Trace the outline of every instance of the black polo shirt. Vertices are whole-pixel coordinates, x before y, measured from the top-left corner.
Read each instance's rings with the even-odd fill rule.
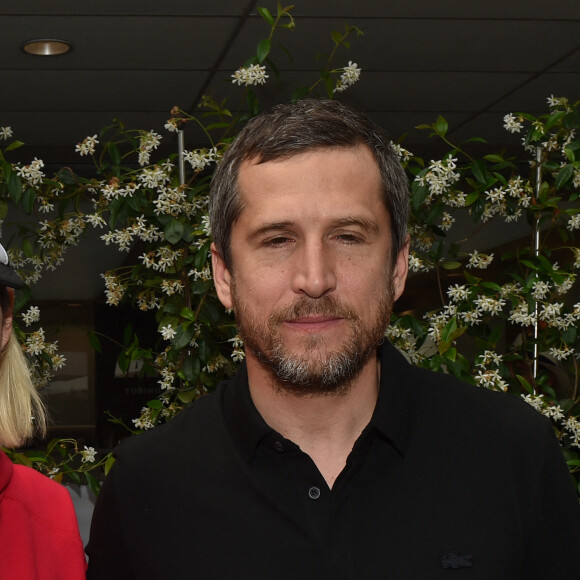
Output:
[[[452,378],[410,366],[388,343],[380,350],[381,380],[378,402],[371,421],[357,441],[331,491],[311,459],[294,444],[268,427],[251,401],[244,366],[234,380],[225,383],[167,425],[122,443],[117,452],[118,458],[97,501],[88,548],[90,579],[337,579],[435,580],[440,578],[494,580],[576,579],[580,577],[580,511],[567,469],[548,421],[515,397],[465,385]]]

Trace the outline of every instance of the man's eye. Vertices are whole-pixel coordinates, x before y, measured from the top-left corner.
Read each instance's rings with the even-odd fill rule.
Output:
[[[284,245],[290,242],[291,240],[290,238],[281,236],[276,236],[278,237],[272,238],[270,239],[265,242],[266,245],[272,247],[279,247]]]
[[[356,244],[360,242],[360,240],[358,236],[351,234],[341,234],[336,237],[342,242],[348,244]]]

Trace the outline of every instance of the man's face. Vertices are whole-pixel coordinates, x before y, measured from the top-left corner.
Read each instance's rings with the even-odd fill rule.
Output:
[[[390,220],[382,198],[380,173],[370,151],[364,146],[352,148],[327,148],[261,164],[250,161],[242,164],[238,175],[244,210],[233,225],[231,239],[232,272],[227,269],[220,255],[213,247],[214,276],[219,297],[226,307],[235,307],[249,365],[260,364],[267,368],[280,386],[299,393],[330,393],[346,389],[365,364],[372,364],[376,345],[384,335],[393,304],[403,291],[407,270],[408,247],[403,248],[392,265]]]

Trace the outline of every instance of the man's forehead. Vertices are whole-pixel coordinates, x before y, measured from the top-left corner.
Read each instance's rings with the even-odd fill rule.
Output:
[[[294,215],[310,210],[311,215],[316,215],[318,205],[324,208],[328,218],[335,221],[354,219],[363,222],[370,209],[375,213],[389,212],[384,198],[382,179],[377,163],[370,149],[365,144],[349,147],[333,147],[315,148],[266,161],[256,156],[243,160],[238,175],[239,212],[234,223],[250,208],[252,222],[270,212],[274,220],[292,220]],[[329,207],[326,198],[335,199],[337,205]],[[333,153],[347,153],[339,156],[327,155]],[[317,196],[320,187],[323,196]]]

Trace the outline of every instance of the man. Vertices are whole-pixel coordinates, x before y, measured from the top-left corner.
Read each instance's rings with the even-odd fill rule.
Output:
[[[430,580],[439,578],[522,579],[576,578],[580,557],[579,509],[564,462],[547,421],[521,401],[413,367],[383,339],[393,304],[405,287],[408,256],[406,178],[384,134],[364,116],[334,101],[309,100],[282,106],[249,122],[225,155],[212,182],[210,210],[213,238],[212,255],[216,292],[226,308],[234,307],[247,358],[237,375],[168,424],[123,444],[97,504],[89,544],[89,578],[166,578],[363,579],[378,578]]]

